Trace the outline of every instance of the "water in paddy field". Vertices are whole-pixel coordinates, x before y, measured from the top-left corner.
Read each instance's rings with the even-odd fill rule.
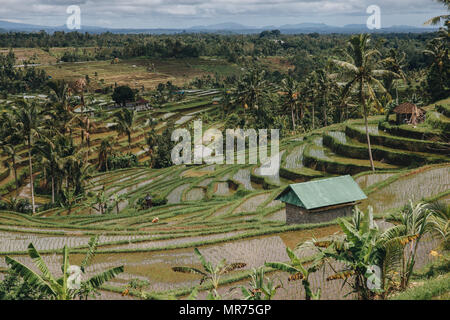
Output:
[[[377,173],[373,174],[369,174],[361,176],[355,179],[355,180],[359,185],[362,189],[369,187],[369,186],[374,184],[385,180],[394,175],[396,174],[394,173]]]
[[[368,130],[369,134],[371,134],[378,135],[379,133],[378,125],[370,124],[368,126]],[[354,126],[361,131],[365,132],[366,129],[364,125],[357,125],[359,126]]]
[[[266,193],[254,196],[253,196],[244,201],[244,202],[235,209],[233,213],[250,212],[254,212],[258,207],[259,206],[270,197],[270,193]]]
[[[205,196],[205,190],[202,188],[193,188],[186,193],[185,200],[188,201],[197,201],[202,200]]]
[[[369,205],[373,207],[375,213],[382,213],[394,208],[398,208],[408,203],[409,199],[416,201],[433,196],[450,189],[450,166],[436,168],[430,169],[403,177],[385,187],[370,194],[367,200],[363,201],[360,207],[364,209]]]
[[[185,184],[177,187],[173,190],[170,193],[167,197],[168,202],[167,202],[168,204],[177,203],[181,202],[181,198],[182,194],[189,186],[189,184]]]
[[[215,184],[215,189],[214,194],[216,195],[223,196],[228,195],[230,194],[230,190],[229,186],[227,182],[219,182]]]
[[[285,163],[285,167],[288,169],[300,169],[304,167],[303,162],[303,153],[306,146],[306,144],[302,144],[302,145],[295,147],[292,151],[286,158]]]
[[[265,177],[269,182],[279,185],[281,184],[281,182],[279,174],[279,168],[276,168],[275,172],[272,174],[263,176],[262,173],[262,169],[260,168],[264,167],[269,168],[269,166],[278,156],[278,160],[281,166],[281,159],[283,155],[286,150],[282,150],[279,154],[272,157],[267,161],[259,167],[255,169],[255,174],[258,175]]]
[[[250,169],[239,169],[235,175],[234,174],[233,179],[244,185],[244,187],[248,190],[254,190],[250,179]]]
[[[319,147],[323,147],[323,137],[321,136],[319,137],[317,137],[312,140],[314,141],[312,141],[315,146]]]
[[[345,132],[337,131],[331,131],[327,133],[329,134],[329,135],[336,139],[340,142],[344,144],[348,143],[347,142],[347,138]]]

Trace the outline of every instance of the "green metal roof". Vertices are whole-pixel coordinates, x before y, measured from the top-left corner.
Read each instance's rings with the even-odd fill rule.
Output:
[[[340,204],[362,200],[368,198],[350,175],[336,177],[330,178],[294,184],[289,185],[276,199],[277,200],[307,209],[312,209]]]

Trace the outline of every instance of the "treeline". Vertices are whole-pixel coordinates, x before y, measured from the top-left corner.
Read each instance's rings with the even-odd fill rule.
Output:
[[[16,47],[42,48],[47,51],[54,47],[76,48],[65,53],[61,60],[68,62],[120,58],[124,59],[136,57],[163,58],[176,58],[206,56],[217,56],[224,57],[231,62],[238,62],[242,56],[271,56],[275,55],[290,56],[298,68],[311,65],[311,61],[316,62],[325,61],[327,56],[345,45],[350,35],[332,34],[322,35],[315,33],[311,34],[285,35],[271,31],[267,31],[260,34],[248,35],[189,34],[165,35],[133,34],[116,34],[110,33],[94,34],[74,32],[57,32],[50,34],[45,32],[31,33],[12,32],[0,34],[0,47]],[[383,52],[393,48],[406,53],[408,68],[417,69],[427,66],[427,57],[422,54],[427,42],[437,35],[432,33],[422,34],[386,34],[373,36],[377,48]],[[96,50],[78,50],[91,46]]]

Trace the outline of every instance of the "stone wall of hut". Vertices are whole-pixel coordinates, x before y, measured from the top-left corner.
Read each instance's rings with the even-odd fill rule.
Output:
[[[325,208],[321,211],[310,212],[309,210],[286,203],[286,225],[295,224],[320,223],[333,220],[339,217],[343,217],[352,215],[352,211],[355,205],[350,205],[337,208],[333,208],[329,209]]]

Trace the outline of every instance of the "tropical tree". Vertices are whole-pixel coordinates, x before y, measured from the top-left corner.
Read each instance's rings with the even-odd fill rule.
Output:
[[[398,219],[399,224],[391,230],[396,230],[397,239],[392,241],[396,241],[404,246],[402,252],[400,274],[400,286],[403,290],[407,288],[411,277],[416,260],[416,255],[419,244],[424,234],[430,231],[432,227],[430,219],[432,212],[427,203],[421,202],[415,204],[410,200],[409,204],[401,211],[399,216],[394,216],[392,217]]]
[[[198,269],[193,267],[187,267],[183,266],[179,267],[172,267],[172,270],[176,272],[196,274],[201,276],[200,285],[207,281],[209,281],[212,286],[212,289],[209,293],[209,298],[214,299],[220,299],[221,297],[217,291],[220,283],[220,279],[222,275],[229,273],[237,269],[241,269],[247,265],[244,263],[234,263],[228,264],[225,259],[221,260],[218,265],[213,265],[212,263],[207,261],[197,248],[195,248],[194,252],[198,257],[202,265],[203,270]]]
[[[430,203],[427,207],[431,210],[432,213],[429,219],[431,231],[441,236],[444,240],[443,247],[446,249],[450,247],[450,205],[448,205],[442,201],[435,201]]]
[[[100,171],[104,166],[106,171],[108,171],[109,170],[108,165],[108,157],[113,154],[113,146],[115,142],[114,138],[108,137],[104,139],[103,139],[98,150],[98,168]]]
[[[450,15],[446,14],[447,15],[442,15],[434,17],[424,23],[425,24],[438,25],[442,20],[447,21],[450,19]],[[450,9],[450,0],[435,0],[445,5],[447,7],[447,11],[449,11]]]
[[[300,260],[292,250],[288,247],[286,247],[287,254],[291,261],[290,264],[279,262],[266,262],[265,266],[278,270],[286,272],[290,274],[288,281],[302,280],[302,284],[304,288],[305,292],[305,296],[306,300],[316,300],[320,299],[321,292],[320,288],[314,293],[311,289],[309,280],[309,276],[323,266],[324,260],[321,259],[321,256],[316,258],[308,267],[303,266]]]
[[[34,183],[33,179],[32,156],[32,149],[35,139],[40,136],[40,132],[41,118],[40,111],[36,103],[29,103],[24,99],[19,101],[18,106],[13,109],[14,116],[15,116],[18,128],[18,132],[23,136],[26,142],[28,150],[29,169],[31,196],[32,212],[34,216],[35,212],[35,208]]]
[[[50,175],[51,185],[52,203],[55,203],[55,185],[57,176],[62,172],[64,164],[64,160],[58,152],[57,145],[55,145],[56,141],[44,140],[40,139],[42,140],[37,141],[34,148],[41,157],[41,163],[46,173]]]
[[[53,92],[53,99],[63,105],[67,105],[67,101],[69,94],[69,85],[66,81],[62,80],[52,80],[47,83],[47,85]]]
[[[369,110],[367,102],[369,97],[379,109],[381,107],[375,92],[377,89],[383,93],[388,94],[382,83],[377,78],[389,76],[400,77],[396,73],[380,68],[386,60],[380,60],[381,53],[377,50],[369,48],[370,36],[366,34],[352,36],[349,41],[347,49],[344,53],[347,61],[343,60],[332,59],[333,63],[342,68],[344,77],[348,80],[343,90],[344,97],[351,93],[356,88],[358,93],[359,101],[363,111],[366,133],[369,155],[372,171],[375,171],[371,148],[368,124],[368,120]]]
[[[87,280],[83,281],[82,277],[86,272],[86,268],[90,263],[95,254],[98,243],[98,237],[93,237],[89,242],[88,248],[85,257],[80,266],[70,265],[69,258],[69,250],[66,245],[62,250],[62,276],[57,278],[51,273],[43,258],[31,243],[28,247],[28,254],[41,274],[39,274],[16,260],[8,256],[5,257],[6,264],[10,266],[10,269],[20,275],[28,285],[39,290],[40,292],[49,296],[53,299],[60,300],[71,300],[77,297],[82,298],[87,298],[86,292],[92,292],[124,271],[124,266],[112,268],[106,271],[91,277]]]
[[[246,117],[246,110],[255,111],[260,110],[259,104],[261,97],[265,94],[267,86],[266,80],[264,79],[265,75],[265,71],[260,71],[256,69],[247,72],[238,83],[236,88],[233,91],[233,102],[237,106],[242,106],[244,111],[244,117]]]
[[[282,80],[282,89],[285,95],[283,97],[284,103],[286,107],[290,110],[293,130],[295,131],[296,127],[295,122],[295,118],[297,107],[299,104],[299,84],[296,80],[291,77],[289,77]]]
[[[125,108],[120,110],[115,114],[115,118],[116,124],[114,128],[118,133],[119,136],[125,134],[127,137],[129,150],[131,150],[131,135],[135,128],[135,121],[136,113],[135,109],[131,110]]]
[[[432,58],[432,63],[429,70],[427,77],[428,89],[430,93],[433,100],[436,100],[444,98],[448,96],[450,92],[450,63],[449,50],[446,42],[441,39],[433,39],[428,45],[428,49],[423,52]]]

